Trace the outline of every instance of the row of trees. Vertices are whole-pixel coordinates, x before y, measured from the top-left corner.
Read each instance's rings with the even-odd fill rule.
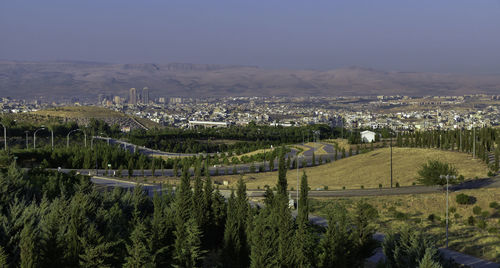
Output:
[[[440,130],[416,132],[406,132],[398,133],[396,141],[396,146],[403,147],[434,148],[438,148],[444,150],[450,150],[464,152],[475,156],[483,161],[489,166],[492,171],[496,172],[499,170],[500,154],[500,133],[498,129],[488,128],[477,128],[479,129],[465,130],[460,129],[454,130]]]

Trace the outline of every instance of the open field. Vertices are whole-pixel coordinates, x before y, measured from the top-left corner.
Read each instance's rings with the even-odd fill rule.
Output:
[[[126,117],[126,115],[112,110],[100,107],[84,106],[68,106],[64,107],[60,107],[37,111],[32,113],[39,115],[56,117],[73,118],[80,118],[84,117],[101,118]]]
[[[378,188],[380,183],[384,187],[389,187],[390,181],[390,148],[382,148],[363,154],[357,155],[319,166],[306,168],[306,172],[308,176],[309,184],[312,189],[321,188],[327,185],[329,190],[340,189],[345,186],[348,189],[360,189],[361,185],[367,188]],[[436,159],[453,164],[465,178],[484,177],[487,175],[487,166],[479,160],[475,160],[469,155],[463,153],[430,149],[404,148],[393,148],[393,176],[394,186],[397,182],[402,186],[408,186],[413,184],[418,176],[417,172],[420,168],[422,164],[426,163],[429,159]],[[268,172],[264,173],[250,174],[244,176],[248,188],[253,189],[262,188],[266,185],[275,186],[278,174],[277,172]],[[289,185],[291,188],[296,184],[297,174],[297,170],[288,170],[287,177]],[[231,184],[237,182],[237,176],[222,176],[221,180],[228,180]]]
[[[498,262],[500,261],[500,208],[490,208],[489,204],[494,201],[500,202],[500,191],[494,188],[475,190],[467,190],[450,193],[449,204],[452,211],[456,208],[456,212],[450,213],[449,247],[457,251]],[[417,228],[433,236],[438,242],[438,246],[445,246],[445,225],[446,197],[445,193],[430,194],[364,197],[317,199],[311,200],[312,209],[311,213],[323,217],[327,215],[329,206],[339,202],[349,208],[353,208],[357,201],[363,200],[375,207],[378,211],[380,216],[377,222],[379,232],[386,232],[407,224]],[[471,227],[467,222],[469,216],[474,216],[477,222],[480,217],[473,214],[473,206],[478,206],[490,214],[485,218],[486,226],[483,230],[476,225]],[[460,205],[456,203],[456,196],[459,192],[474,196],[478,200],[472,205]],[[436,215],[433,222],[427,218],[432,214]]]

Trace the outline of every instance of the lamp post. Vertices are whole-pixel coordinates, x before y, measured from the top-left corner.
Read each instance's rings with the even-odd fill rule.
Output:
[[[454,179],[457,178],[453,175],[440,175],[440,178],[446,178],[446,248],[448,248],[448,237],[449,219],[449,180],[450,178]]]
[[[84,144],[86,148],[87,144],[87,139],[85,131],[84,131],[81,129],[74,129],[76,130],[71,130],[67,135],[67,148],[69,148],[69,138],[71,133],[78,131],[82,131],[84,134]]]
[[[0,123],[1,126],[2,124],[4,131],[4,146],[5,144],[4,150],[8,151],[6,150],[8,149],[7,147],[7,139],[6,130],[6,126],[2,123]]]
[[[25,131],[26,137],[26,148],[27,150],[29,146],[28,139],[29,131]]]
[[[43,128],[40,128],[36,130],[35,129],[34,135],[33,148],[36,149],[36,133],[41,130],[44,130],[45,128],[46,127],[41,127]]]

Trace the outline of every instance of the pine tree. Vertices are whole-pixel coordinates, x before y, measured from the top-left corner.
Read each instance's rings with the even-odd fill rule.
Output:
[[[7,268],[8,266],[7,258],[8,258],[7,254],[5,252],[2,246],[0,246],[0,268]]]
[[[27,268],[38,267],[39,263],[39,256],[38,251],[39,249],[36,244],[39,240],[38,239],[38,232],[34,224],[33,220],[29,220],[29,222],[25,223],[24,227],[21,232],[20,239],[20,267]]]
[[[292,267],[305,268],[313,266],[314,260],[315,245],[316,243],[306,224],[303,222],[299,222],[298,227],[295,232],[293,242],[293,260]]]
[[[199,175],[197,171],[196,177],[195,175],[194,188],[192,198],[193,209],[192,214],[193,212],[193,217],[195,220],[198,226],[203,226],[204,222],[204,217],[203,196],[203,183],[200,174]]]
[[[155,192],[153,199],[153,203],[154,207],[153,214],[151,221],[151,251],[153,255],[153,261],[156,266],[167,266],[171,261],[171,253],[169,250],[172,245],[172,241],[174,241],[174,236],[173,231],[174,227],[174,223],[172,219],[173,213],[170,207],[168,206],[166,197],[161,196]]]
[[[437,250],[432,248],[427,248],[423,257],[420,261],[419,264],[418,268],[442,268],[442,265],[437,261],[436,260]]]
[[[85,237],[79,237],[83,248],[83,252],[80,256],[80,262],[79,260],[80,267],[109,267],[108,259],[113,256],[111,249],[116,243],[112,243],[106,242],[104,237],[97,231],[95,225],[91,224],[85,234]]]
[[[200,267],[203,256],[206,252],[201,249],[201,242],[202,234],[196,222],[192,217],[186,222],[186,235],[183,249],[181,250],[182,254],[176,256],[177,267]]]
[[[181,182],[179,189],[176,194],[175,209],[175,237],[176,235],[175,244],[174,257],[178,262],[181,267],[185,260],[186,240],[187,234],[186,225],[187,221],[191,218],[191,212],[193,207],[191,198],[192,194],[190,184],[190,178],[188,172],[189,165],[186,163],[183,164],[183,172]]]
[[[257,215],[253,225],[250,240],[251,253],[250,256],[250,267],[255,268],[279,267],[278,257],[276,254],[278,250],[278,239],[276,225],[273,221],[272,217],[270,215],[269,210],[267,207]]]
[[[152,266],[152,257],[149,246],[150,242],[149,235],[148,231],[145,225],[140,221],[136,221],[134,228],[130,236],[130,244],[126,246],[128,255],[125,259],[124,267],[137,268],[149,266]]]
[[[307,224],[308,222],[309,207],[308,194],[309,189],[308,185],[307,176],[304,170],[301,180],[300,189],[300,195],[298,203],[298,207],[297,224],[299,225],[302,223]]]
[[[236,199],[233,190],[227,203],[227,219],[225,225],[224,235],[223,256],[223,261],[224,267],[239,267],[240,261],[241,243],[239,235],[237,208]]]

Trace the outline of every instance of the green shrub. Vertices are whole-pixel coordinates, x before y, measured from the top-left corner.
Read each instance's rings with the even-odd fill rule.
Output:
[[[488,211],[482,211],[481,213],[481,217],[486,219],[487,218],[491,215],[490,214]]]
[[[450,213],[455,213],[456,211],[456,207],[450,207],[449,210]]]
[[[435,218],[436,218],[435,214],[429,214],[428,219],[429,221],[434,222]]]
[[[498,233],[498,228],[496,227],[490,227],[489,229],[488,227],[488,232],[492,234],[494,234]]]
[[[347,188],[344,186],[343,185],[342,190],[345,190]]]
[[[478,206],[474,206],[473,209],[473,213],[476,215],[480,215],[482,210],[481,207]]]
[[[455,219],[458,219],[462,216],[458,213],[455,213],[454,216]]]
[[[359,188],[364,189],[364,185],[360,185],[362,186]]]
[[[490,203],[489,206],[491,208],[495,209],[500,208],[500,206],[498,202],[494,201]]]
[[[475,202],[475,198],[472,196],[471,196],[461,193],[456,196],[456,202],[459,204],[463,205],[467,205],[474,204]]]
[[[399,188],[400,186],[399,182],[396,182],[396,188]]]
[[[379,188],[381,189],[382,188],[382,184],[379,184]]]
[[[475,218],[473,216],[469,216],[467,220],[468,225],[473,226],[474,226],[475,222]]]
[[[326,184],[324,187],[324,190],[328,190],[328,186]]]
[[[451,175],[458,176],[458,172],[456,168],[451,164],[442,162],[438,160],[429,160],[427,163],[423,164],[421,168],[418,172],[419,176],[418,182],[425,185],[446,185],[446,179],[439,176],[444,175]],[[456,182],[455,180],[448,181],[452,184]]]
[[[481,229],[481,230],[485,230],[487,226],[487,222],[483,219],[479,219],[477,222],[477,227]]]

